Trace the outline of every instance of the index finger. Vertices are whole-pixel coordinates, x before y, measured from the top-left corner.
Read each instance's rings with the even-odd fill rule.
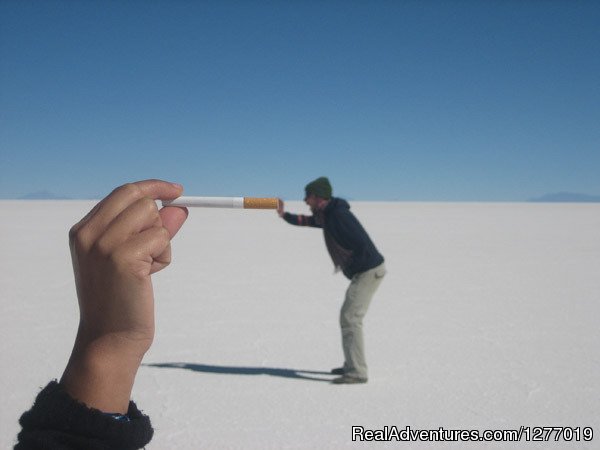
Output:
[[[126,184],[119,187],[114,190],[106,197],[81,221],[74,228],[78,229],[85,225],[90,229],[92,241],[99,236],[118,215],[130,205],[141,198],[148,197],[157,200],[168,200],[176,198],[182,194],[183,187],[178,184],[155,179],[150,179]]]

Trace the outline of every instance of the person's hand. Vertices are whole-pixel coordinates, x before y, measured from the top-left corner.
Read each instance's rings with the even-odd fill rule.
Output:
[[[89,406],[108,412],[123,413],[127,411],[131,391],[137,370],[154,337],[154,302],[151,275],[167,266],[171,259],[170,241],[187,218],[187,209],[177,207],[166,207],[158,210],[155,199],[168,200],[181,196],[183,188],[179,185],[157,180],[148,180],[120,186],[93,208],[91,212],[70,230],[69,238],[80,312],[80,323],[72,355],[60,382],[70,395]]]
[[[278,212],[279,217],[283,217],[285,213],[284,208],[284,202],[282,199],[278,199],[277,214]]]

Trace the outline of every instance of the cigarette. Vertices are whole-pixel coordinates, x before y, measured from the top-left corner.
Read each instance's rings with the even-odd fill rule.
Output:
[[[171,200],[162,200],[162,206],[196,207],[217,208],[230,208],[253,209],[277,209],[279,202],[278,198],[237,197],[201,197],[184,196]]]

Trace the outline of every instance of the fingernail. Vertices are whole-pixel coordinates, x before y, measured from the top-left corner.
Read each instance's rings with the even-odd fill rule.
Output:
[[[175,187],[181,190],[183,190],[183,186],[181,184],[175,183],[172,182],[171,184]]]

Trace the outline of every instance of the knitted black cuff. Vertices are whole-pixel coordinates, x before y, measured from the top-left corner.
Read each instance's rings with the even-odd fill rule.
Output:
[[[134,402],[130,401],[127,415],[131,421],[119,421],[94,408],[90,408],[70,397],[59,383],[52,381],[39,393],[31,409],[22,415],[19,422],[22,427],[15,450],[35,448],[66,448],[98,450],[102,449],[135,450],[143,447],[152,439],[153,430],[149,417],[143,414],[138,409]]]

